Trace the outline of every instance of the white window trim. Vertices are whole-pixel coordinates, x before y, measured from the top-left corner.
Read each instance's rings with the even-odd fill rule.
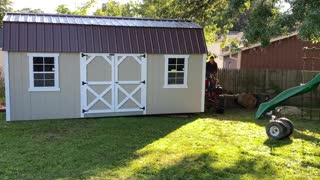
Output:
[[[163,88],[188,88],[187,82],[188,80],[188,67],[189,55],[165,55],[165,67],[164,80],[164,84]],[[180,85],[174,84],[175,85],[168,84],[168,66],[169,58],[183,58],[185,59],[184,74],[184,84],[178,84]]]
[[[29,91],[60,91],[59,84],[59,54],[57,53],[28,53],[27,55],[29,58]],[[45,57],[54,57],[54,62],[55,68],[54,72],[55,76],[55,86],[53,87],[34,87],[34,82],[33,84],[34,79],[33,64],[33,57],[36,57],[34,56]]]

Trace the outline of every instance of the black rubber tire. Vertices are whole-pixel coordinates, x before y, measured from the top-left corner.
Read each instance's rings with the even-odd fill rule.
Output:
[[[282,122],[285,126],[287,131],[286,131],[285,135],[286,133],[285,137],[287,137],[291,136],[294,130],[294,126],[292,122],[293,121],[291,121],[288,119],[283,117],[278,119],[278,120]]]
[[[220,114],[224,114],[224,96],[222,95],[218,95],[216,98],[216,113]]]
[[[276,120],[272,120],[274,121],[271,121],[267,124],[266,128],[266,132],[269,137],[273,139],[279,140],[284,138],[286,134],[287,129],[286,128],[283,122]]]

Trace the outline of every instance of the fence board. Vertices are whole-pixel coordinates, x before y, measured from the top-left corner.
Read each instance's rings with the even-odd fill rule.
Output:
[[[220,84],[227,93],[237,94],[245,92],[246,93],[255,93],[253,94],[264,93],[273,94],[275,95],[287,89],[298,86],[302,83],[307,82],[317,75],[320,71],[310,71],[288,70],[267,70],[269,69],[261,70],[253,70],[247,69],[243,70],[225,69],[218,69],[218,76]],[[319,88],[311,92],[304,95],[305,96],[313,96],[309,101],[302,103],[301,96],[291,98],[285,103],[293,105],[314,104],[320,104],[320,86]]]

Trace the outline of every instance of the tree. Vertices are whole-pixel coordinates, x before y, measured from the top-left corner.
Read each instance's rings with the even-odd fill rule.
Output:
[[[1,0],[0,3],[0,27],[2,27],[2,22],[5,15],[5,13],[10,12],[12,11],[11,4],[12,6],[12,1],[10,0]]]
[[[135,3],[131,2],[123,4],[115,0],[110,0],[105,3],[103,3],[101,8],[98,8],[94,14],[96,15],[105,16],[120,16],[129,17],[133,17],[138,15],[135,10]]]
[[[251,0],[250,3],[254,5],[254,6],[248,20],[248,23],[245,28],[244,32],[245,38],[249,44],[250,43],[261,42],[263,46],[268,45],[271,38],[282,35],[298,31],[300,37],[304,40],[309,40],[315,42],[320,42],[320,0]],[[287,11],[283,12],[281,5],[286,2],[290,7]]]
[[[137,11],[140,15],[144,17],[159,18],[184,19],[188,19],[193,21],[203,26],[207,42],[214,42],[217,38],[216,34],[220,35],[228,29],[231,21],[222,22],[223,18],[223,15],[227,9],[228,5],[228,0],[204,0],[200,1],[188,0],[143,0],[140,5]]]
[[[93,7],[93,6],[96,2],[96,0],[90,0],[84,3],[80,6],[77,7],[75,11],[73,11],[66,7],[66,5],[62,4],[63,5],[58,5],[56,9],[57,14],[68,14],[83,15],[87,15],[89,9]]]
[[[271,38],[282,35],[298,31],[301,38],[305,40],[310,40],[314,42],[320,42],[320,0],[204,0],[200,1],[188,0],[142,0],[138,7],[137,11],[139,15],[144,17],[161,18],[190,19],[204,27],[206,39],[208,43],[212,42],[218,37],[226,35],[230,29],[237,28],[244,31],[244,37],[248,43],[262,42],[263,46],[267,45]],[[290,7],[288,11],[283,12],[283,8],[281,7],[284,3],[288,3]]]
[[[43,10],[39,9],[26,8],[22,8],[24,9],[17,10],[14,12],[21,13],[44,13]]]
[[[70,9],[65,6],[67,5],[62,4],[60,5],[58,5],[56,9],[57,14],[72,14],[71,10]]]

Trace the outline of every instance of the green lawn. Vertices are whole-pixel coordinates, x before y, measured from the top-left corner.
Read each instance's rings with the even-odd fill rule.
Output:
[[[226,179],[320,179],[320,121],[294,121],[296,128],[291,139],[280,141],[268,140],[265,131],[266,120],[252,120],[254,112],[246,112],[242,110],[227,110],[226,115],[215,115],[203,114],[195,115],[191,118],[151,117],[108,118],[79,120],[55,120],[47,121],[15,122],[7,123],[2,120],[0,124],[0,179],[142,179]]]

